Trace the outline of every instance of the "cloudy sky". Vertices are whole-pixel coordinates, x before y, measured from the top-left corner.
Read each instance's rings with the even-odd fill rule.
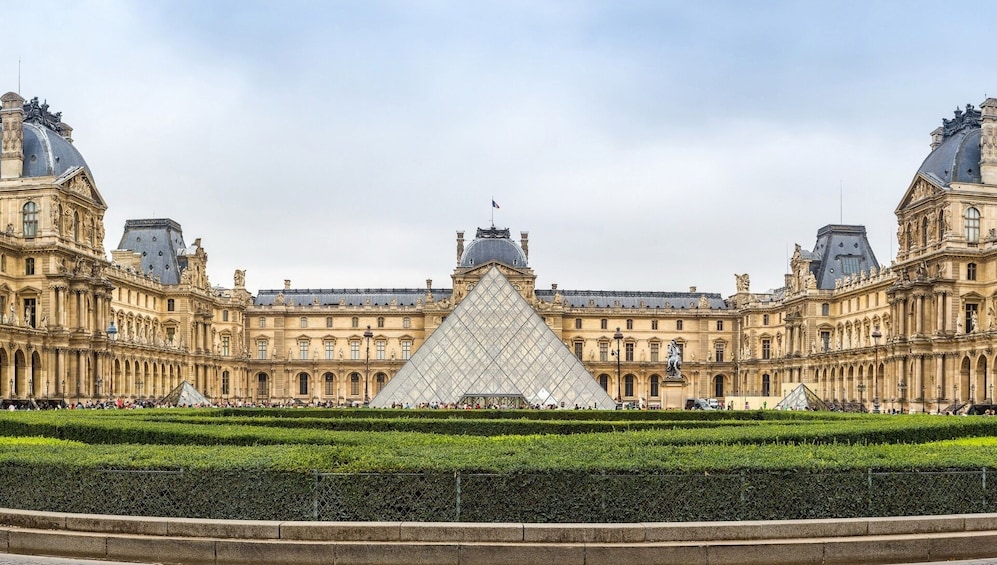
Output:
[[[938,1],[730,2],[551,1],[161,2],[132,2],[34,2],[4,26],[5,59],[0,60],[0,90],[44,99],[74,127],[74,138],[108,203],[106,248],[116,249],[126,218],[170,217],[182,224],[187,242],[202,238],[212,283],[231,286],[233,269],[246,268],[249,289],[280,288],[287,277],[297,288],[422,288],[427,278],[448,289],[456,257],[455,232],[491,224],[530,233],[530,262],[541,288],[685,291],[691,286],[725,295],[734,293],[734,273],[750,273],[754,292],[779,287],[793,243],[812,249],[817,229],[831,223],[864,224],[880,263],[890,263],[896,247],[894,209],[928,150],[929,133],[957,108],[997,94],[997,74],[988,64],[997,42],[991,28],[997,4],[966,2],[955,8]]]

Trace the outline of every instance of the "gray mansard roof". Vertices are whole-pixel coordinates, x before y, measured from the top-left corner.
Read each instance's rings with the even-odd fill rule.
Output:
[[[668,308],[681,309],[699,308],[700,297],[705,297],[711,309],[728,309],[727,302],[717,293],[681,292],[601,291],[579,290],[537,290],[536,294],[539,299],[549,302],[553,300],[555,292],[561,294],[564,304],[573,308],[608,308],[612,307],[662,309]]]
[[[163,284],[174,285],[179,283],[180,272],[187,264],[185,255],[186,251],[181,225],[171,219],[139,219],[126,221],[125,230],[117,249],[128,250],[142,255],[142,272],[154,276],[158,276]]]
[[[879,264],[868,241],[865,227],[858,225],[826,225],[818,231],[816,244],[812,253],[801,251],[801,257],[811,260],[810,269],[816,279],[818,289],[824,290],[835,289],[835,279],[860,273],[864,271],[868,273],[873,266],[879,269]]]
[[[259,291],[254,300],[255,306],[269,306],[274,305],[278,296],[283,296],[285,304],[304,305],[342,305],[354,307],[366,305],[377,306],[395,305],[402,306],[413,306],[425,300],[426,289],[270,289]],[[452,296],[452,289],[433,289],[431,293],[434,300],[438,301]]]

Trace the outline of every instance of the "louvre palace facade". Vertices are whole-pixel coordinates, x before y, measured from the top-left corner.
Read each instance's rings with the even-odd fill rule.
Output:
[[[930,152],[904,191],[897,187],[897,256],[888,267],[877,262],[862,226],[829,225],[819,229],[812,250],[797,245],[782,289],[752,293],[748,274],[735,275],[736,293],[727,297],[693,288],[681,292],[539,288],[529,261],[529,234],[491,226],[455,233],[456,260],[450,282],[399,289],[300,289],[287,280],[281,289],[247,291],[245,271],[236,271],[230,285],[211,285],[207,275],[207,254],[199,239],[187,245],[180,224],[170,219],[129,219],[116,249],[104,250],[106,203],[72,137],[74,130],[45,104],[9,92],[2,97],[0,171],[0,321],[0,399],[21,405],[160,398],[186,380],[216,403],[362,405],[375,400],[397,374],[413,373],[410,387],[436,387],[445,380],[449,390],[461,393],[462,357],[453,357],[449,372],[439,365],[404,368],[439,329],[440,343],[495,351],[480,370],[494,373],[485,389],[462,392],[489,395],[488,387],[514,386],[495,346],[446,328],[458,317],[473,326],[477,310],[494,300],[478,297],[462,311],[457,310],[483,280],[496,292],[515,293],[518,320],[547,345],[516,350],[540,365],[556,361],[577,379],[579,362],[599,393],[618,403],[677,409],[690,397],[778,399],[785,384],[804,383],[825,400],[839,406],[936,411],[993,398],[997,304],[997,98],[958,111],[931,134]],[[669,344],[681,350],[681,373],[665,369]],[[412,395],[432,405],[433,394]],[[575,381],[574,391],[593,391]]]

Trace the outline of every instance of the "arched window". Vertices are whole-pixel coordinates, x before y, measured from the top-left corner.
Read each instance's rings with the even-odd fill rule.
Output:
[[[721,375],[716,375],[714,378],[714,396],[718,398],[724,397],[724,377]]]
[[[624,377],[624,392],[625,396],[630,397],[634,396],[634,376],[629,374]]]
[[[298,392],[299,395],[308,395],[308,387],[309,375],[306,373],[299,373],[298,378],[299,391]]]
[[[25,203],[22,209],[23,213],[23,237],[28,238],[32,238],[36,236],[38,231],[38,205],[32,201]]]
[[[650,397],[657,397],[660,395],[659,388],[659,375],[653,375],[650,380]]]
[[[350,375],[351,389],[351,396],[358,396],[360,393],[360,375],[357,373],[353,373]]]
[[[913,228],[912,223],[908,222],[907,226],[906,235],[907,239],[906,240],[906,249],[909,251],[913,249],[914,245],[914,234],[912,230]]]
[[[221,391],[222,395],[226,396],[230,394],[230,375],[229,371],[223,371],[222,376]]]
[[[74,212],[74,217],[73,232],[74,242],[79,242],[80,217],[78,212]]]
[[[771,385],[770,381],[770,377],[767,373],[762,376],[762,396],[770,396],[770,390]]]
[[[609,380],[609,376],[605,374],[599,375],[599,384],[603,390],[608,392]]]
[[[928,230],[929,222],[927,217],[922,218],[921,241],[922,247],[926,247],[928,243]]]
[[[266,373],[258,373],[257,380],[258,378],[258,387],[257,394],[258,398],[263,399],[268,397],[268,379]]]
[[[974,207],[971,207],[966,210],[964,218],[965,236],[967,243],[978,243],[979,239],[980,225],[980,211]]]
[[[327,396],[332,396],[334,393],[334,375],[331,373],[324,373],[324,394]]]

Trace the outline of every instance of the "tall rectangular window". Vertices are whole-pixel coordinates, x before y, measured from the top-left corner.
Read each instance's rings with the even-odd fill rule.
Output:
[[[599,345],[599,355],[600,361],[604,362],[608,361],[609,350],[609,346],[608,342],[600,342]]]
[[[771,339],[763,339],[761,343],[762,345],[762,359],[767,360],[771,358]]]
[[[331,317],[326,317],[326,327],[328,328],[332,328],[333,326],[333,318]]]
[[[411,355],[411,350],[412,342],[408,340],[404,340],[401,342],[402,352],[402,359],[409,359]]]
[[[684,323],[683,325],[683,320],[676,320],[676,330],[678,331],[682,331],[683,329]]]
[[[224,356],[230,356],[230,336],[222,336],[221,340],[222,354]]]
[[[658,330],[658,319],[657,321],[656,319],[651,321],[651,329],[654,331]]]
[[[770,317],[769,314],[763,314],[763,325],[769,325],[770,321]]]
[[[325,359],[328,360],[334,359],[334,343],[330,340],[324,342],[324,347]]]
[[[634,343],[629,342],[625,344],[625,361],[631,362],[634,361]]]
[[[257,342],[258,350],[258,359],[267,359],[267,343],[264,339]]]
[[[230,376],[229,371],[223,371],[222,376],[221,390],[221,394],[226,396],[230,394]]]
[[[386,342],[382,340],[379,340],[375,342],[376,348],[376,359],[380,360],[384,360],[385,358]]]
[[[582,319],[580,318],[576,318],[575,321],[575,329],[579,329],[578,330],[582,329]]]
[[[360,341],[351,341],[350,344],[351,360],[360,360]]]
[[[723,320],[717,320],[716,325],[716,330],[719,331],[723,331],[724,327],[724,325]]]
[[[260,317],[259,320],[259,328],[266,328],[266,318],[264,317]]]
[[[306,328],[308,327],[307,318],[308,317],[301,317],[300,320],[300,328]]]
[[[633,330],[633,320],[631,319],[627,319],[626,322],[626,329],[629,330]]]
[[[609,329],[608,328],[608,320],[604,318],[600,320],[600,329],[605,330]]]
[[[660,344],[656,342],[652,342],[650,345],[650,362],[659,362],[659,352]]]
[[[35,275],[35,258],[25,258],[25,275]]]
[[[303,340],[298,342],[299,348],[299,359],[305,360],[308,359],[308,345],[309,345],[308,341]]]
[[[574,354],[579,360],[583,359],[583,342],[579,341],[575,341],[573,345],[574,345]]]
[[[717,342],[715,345],[715,358],[716,362],[720,363],[724,362],[724,344],[721,342]]]

